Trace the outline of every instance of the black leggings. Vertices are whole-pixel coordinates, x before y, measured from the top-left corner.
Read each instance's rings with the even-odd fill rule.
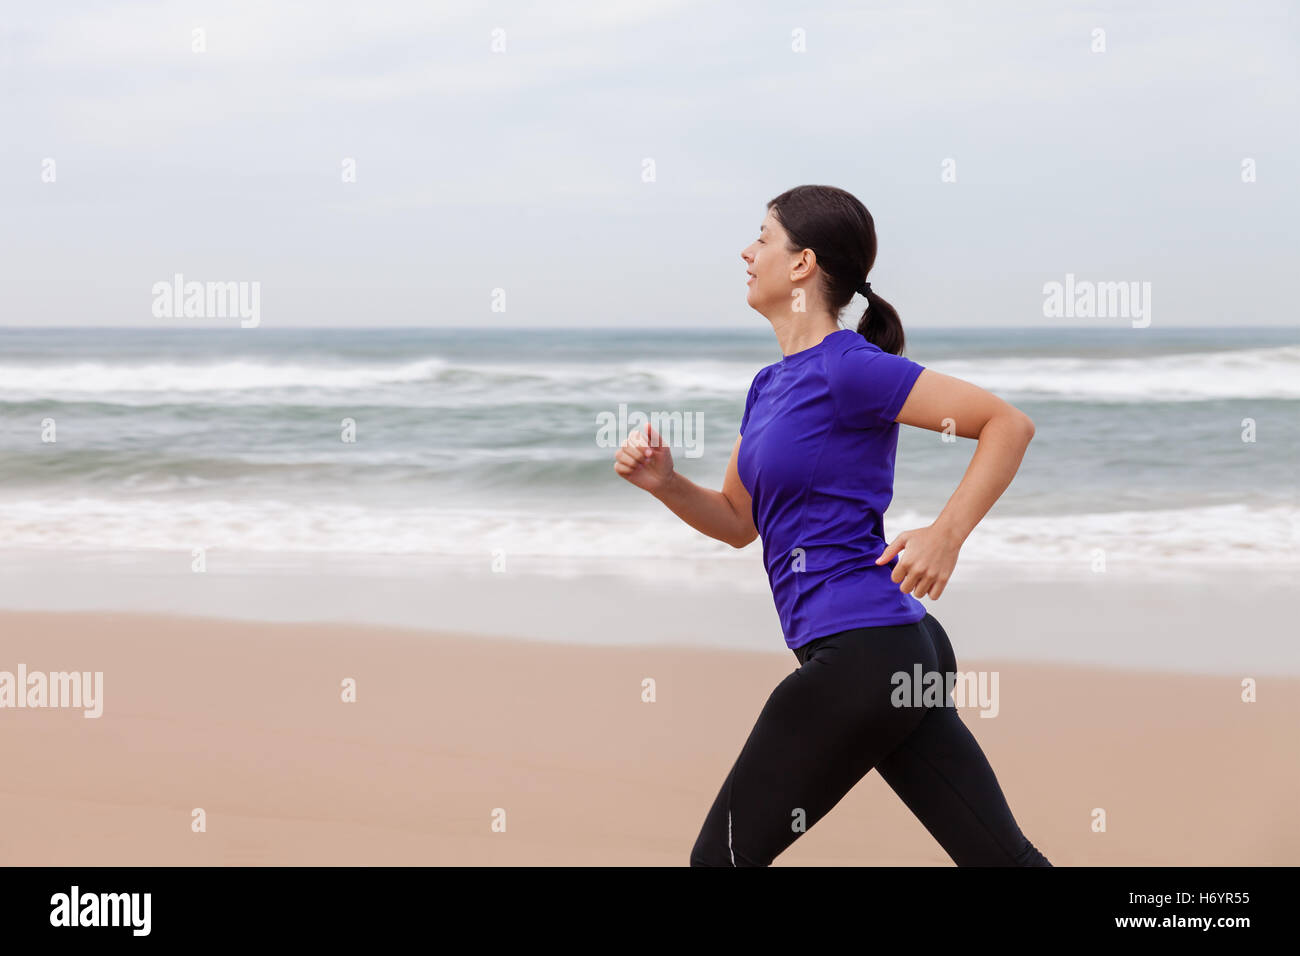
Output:
[[[767,866],[801,834],[828,813],[863,776],[874,767],[958,866],[1051,866],[1018,828],[988,761],[943,689],[945,705],[894,706],[890,698],[898,693],[892,675],[902,671],[912,678],[919,663],[924,674],[956,672],[955,656],[945,631],[929,613],[922,620],[908,625],[859,628],[820,638],[793,651],[801,665],[775,687],[708,813],[689,858],[692,866]]]

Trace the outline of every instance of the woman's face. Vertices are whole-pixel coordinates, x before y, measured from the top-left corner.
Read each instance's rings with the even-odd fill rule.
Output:
[[[779,301],[788,303],[792,286],[789,274],[791,256],[786,247],[787,236],[776,216],[769,209],[763,221],[758,235],[752,243],[742,251],[742,259],[746,262],[748,291],[747,304],[763,313],[766,307]]]

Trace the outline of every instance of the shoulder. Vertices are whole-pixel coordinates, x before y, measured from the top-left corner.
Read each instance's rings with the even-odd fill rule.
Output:
[[[763,389],[765,383],[770,377],[775,366],[771,365],[762,368],[756,373],[750,385],[746,396],[745,405],[745,415],[747,418],[750,409]]]
[[[867,427],[891,422],[895,419],[922,369],[921,365],[903,356],[884,351],[855,332],[836,336],[835,347],[827,354],[827,379],[840,416],[853,427]]]
[[[758,370],[753,379],[749,389],[751,397],[761,390],[764,384],[770,377],[777,367],[779,363],[774,363]]]
[[[833,336],[833,347],[827,351],[828,371],[839,371],[853,374],[868,368],[875,370],[915,367],[919,368],[919,364],[904,356],[885,351],[856,332],[849,330],[842,330]]]
[[[740,433],[743,437],[756,398],[762,390],[764,383],[776,366],[772,365],[760,369],[752,381],[747,394],[740,427]]]
[[[888,354],[853,330],[842,330],[833,334],[825,355],[825,365],[828,376],[833,380],[840,377],[857,375],[878,362]]]
[[[879,347],[854,330],[845,328],[832,333],[829,342],[830,346],[829,353],[840,357],[857,353],[876,353],[885,354]]]

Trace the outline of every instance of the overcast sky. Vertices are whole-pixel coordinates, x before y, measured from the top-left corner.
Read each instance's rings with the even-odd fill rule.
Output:
[[[755,326],[766,321],[746,306],[742,249],[754,238],[768,200],[793,184],[826,182],[852,191],[873,211],[881,244],[872,286],[900,310],[905,326],[1046,325],[1043,283],[1062,279],[1151,282],[1153,326],[1295,324],[1300,116],[1300,15],[1286,2],[863,4],[652,0],[530,3],[181,2],[13,4],[0,27],[0,325],[179,325],[152,316],[153,283],[172,279],[260,282],[261,325]],[[506,289],[506,313],[491,311],[494,288]],[[942,182],[944,160],[955,161],[956,182]],[[1095,28],[1104,30],[1105,52],[1093,52]],[[643,181],[644,160],[654,160],[655,182]],[[1248,158],[1258,181],[1241,181]],[[350,157],[357,181],[342,181]]]

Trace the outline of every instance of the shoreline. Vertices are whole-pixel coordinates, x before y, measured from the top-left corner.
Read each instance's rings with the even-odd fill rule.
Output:
[[[344,624],[419,632],[438,631],[566,645],[733,649],[789,657],[760,561],[645,562],[650,572],[640,580],[604,569],[599,561],[557,563],[539,559],[512,559],[509,573],[498,574],[454,559],[393,560],[359,565],[351,557],[311,556],[294,564],[285,556],[210,555],[206,573],[192,573],[188,555],[106,555],[0,551],[0,612],[143,614],[239,621]],[[959,656],[1040,664],[1193,674],[1300,676],[1300,644],[1291,639],[1284,598],[1296,590],[1291,570],[1176,568],[1141,578],[1119,567],[1104,575],[1064,574],[1052,569],[973,565],[959,568],[940,601],[921,601],[946,629]],[[637,607],[659,609],[656,615],[628,613]]]

